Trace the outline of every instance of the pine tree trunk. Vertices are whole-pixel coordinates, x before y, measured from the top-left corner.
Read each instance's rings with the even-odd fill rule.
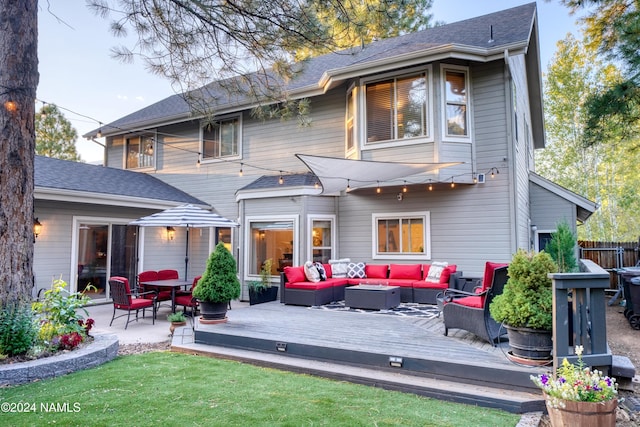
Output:
[[[34,128],[35,96],[39,77],[38,72],[37,45],[37,0],[21,0],[19,1],[0,1],[0,302],[13,299],[30,297],[34,282],[33,275],[33,213],[35,133]]]

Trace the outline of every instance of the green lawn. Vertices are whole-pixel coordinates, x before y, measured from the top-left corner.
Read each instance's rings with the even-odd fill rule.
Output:
[[[518,415],[496,410],[438,401],[413,395],[253,366],[236,362],[167,352],[153,352],[139,355],[123,356],[96,368],[49,380],[10,388],[0,388],[1,424],[7,426],[40,426],[45,425],[78,426],[318,426],[515,426],[519,419]],[[28,413],[10,413],[9,409],[35,410]]]

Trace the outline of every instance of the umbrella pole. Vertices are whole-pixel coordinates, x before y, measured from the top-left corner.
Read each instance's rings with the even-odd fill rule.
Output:
[[[189,249],[189,228],[187,225],[186,232],[186,241],[185,260],[185,272],[184,281],[188,280],[188,265],[189,259],[188,255]]]

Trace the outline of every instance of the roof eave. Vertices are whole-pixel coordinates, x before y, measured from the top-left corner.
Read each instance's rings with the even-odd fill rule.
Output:
[[[597,203],[591,201],[533,172],[529,172],[529,180],[535,184],[555,194],[576,205],[577,213],[577,219],[584,223],[598,208]]]
[[[48,200],[60,202],[78,203],[87,204],[137,208],[159,209],[162,210],[171,207],[178,206],[185,203],[184,201],[174,201],[119,195],[53,188],[36,186],[34,190],[34,200]],[[212,208],[205,204],[197,204],[191,203],[197,206],[208,209]]]
[[[401,55],[391,56],[346,67],[325,71],[319,82],[320,87],[334,86],[347,79],[359,77],[364,73],[373,74],[387,71],[391,68],[400,68],[447,59],[458,59],[476,62],[489,62],[497,60],[503,60],[505,50],[509,51],[511,55],[525,53],[529,44],[525,41],[489,48],[482,48],[473,46],[454,44],[441,45],[431,48],[416,51]]]

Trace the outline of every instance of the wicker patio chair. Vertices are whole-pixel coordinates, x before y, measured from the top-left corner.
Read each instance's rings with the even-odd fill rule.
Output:
[[[485,340],[495,346],[502,335],[506,335],[506,330],[490,316],[489,306],[495,296],[501,294],[507,281],[507,264],[501,264],[486,262],[485,271],[482,286],[473,292],[467,292],[449,288],[440,295],[443,304],[442,311],[445,329],[443,334],[447,337],[449,329],[462,329],[468,331]]]

